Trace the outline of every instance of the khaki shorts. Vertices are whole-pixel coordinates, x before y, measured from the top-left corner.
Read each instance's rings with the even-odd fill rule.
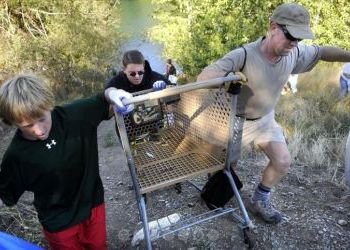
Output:
[[[247,120],[243,122],[243,127],[241,126],[236,127],[237,130],[243,129],[243,135],[242,146],[248,146],[252,141],[255,145],[259,145],[260,143],[273,142],[277,142],[286,143],[285,137],[284,137],[282,128],[280,126],[275,120],[274,116],[275,112],[273,111],[259,119],[251,121]],[[235,138],[234,137],[235,141],[239,139],[239,136]],[[245,119],[241,118],[243,120]]]

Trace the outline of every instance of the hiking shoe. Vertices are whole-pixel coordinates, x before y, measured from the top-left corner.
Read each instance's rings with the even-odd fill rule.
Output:
[[[249,197],[243,201],[246,206],[247,210],[248,210],[252,213],[257,215],[262,218],[265,222],[273,224],[276,224],[282,221],[282,216],[280,212],[273,208],[269,200],[264,201],[262,200],[253,201],[251,197]]]

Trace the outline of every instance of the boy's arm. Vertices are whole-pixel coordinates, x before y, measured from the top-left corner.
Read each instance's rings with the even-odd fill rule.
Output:
[[[113,89],[117,89],[113,87],[108,87],[110,88],[105,89],[104,93],[105,99],[106,99],[109,104],[110,102],[109,110],[109,114],[111,118],[114,114],[114,105],[111,100],[109,96],[109,92]]]
[[[124,99],[131,98],[133,97],[132,94],[121,89],[117,89],[113,87],[108,87],[110,88],[105,89],[104,94],[106,101],[112,105],[115,105],[117,112],[119,112],[123,114],[126,114],[130,112],[134,109],[134,104],[124,105],[123,100]]]

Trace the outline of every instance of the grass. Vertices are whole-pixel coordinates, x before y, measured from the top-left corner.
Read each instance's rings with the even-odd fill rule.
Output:
[[[24,239],[29,242],[36,244],[42,247],[47,248],[47,244],[42,233],[42,229],[39,223],[37,218],[37,214],[33,206],[29,204],[23,202],[19,202],[16,206],[10,207],[5,207],[1,208],[0,213],[0,225],[1,231],[15,236]]]
[[[282,96],[279,104],[276,109],[276,119],[284,128],[291,154],[296,164],[303,164],[309,167],[320,168],[325,172],[331,181],[340,184],[344,184],[344,165],[345,145],[350,123],[350,95],[339,101],[339,86],[338,81],[340,73],[340,66],[336,64],[332,65],[320,64],[311,72],[300,75],[297,94]]]

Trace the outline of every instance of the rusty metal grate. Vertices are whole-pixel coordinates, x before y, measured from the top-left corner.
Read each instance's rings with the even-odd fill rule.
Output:
[[[153,191],[206,173],[214,172],[223,168],[225,150],[221,147],[216,147],[204,142],[199,143],[173,129],[168,129],[161,132],[159,141],[149,141],[135,146],[133,151],[141,193],[145,193]]]
[[[170,112],[165,105],[158,104],[162,111],[162,117],[154,122],[137,126],[130,122],[130,117],[125,117],[125,123],[137,172],[137,177],[140,187],[141,193],[147,193],[201,175],[214,172],[224,168],[225,156],[225,149],[227,145],[229,110],[230,96],[223,91],[211,90],[199,90],[181,94],[181,100]],[[169,122],[169,114],[172,120]]]
[[[160,161],[155,164],[142,168],[138,173],[140,188],[142,193],[150,192],[160,188],[168,186],[197,176],[203,174],[208,173],[222,169],[223,165],[214,158],[203,154],[199,152],[190,152],[187,154],[179,155],[175,158],[171,159],[165,159],[164,161]]]

